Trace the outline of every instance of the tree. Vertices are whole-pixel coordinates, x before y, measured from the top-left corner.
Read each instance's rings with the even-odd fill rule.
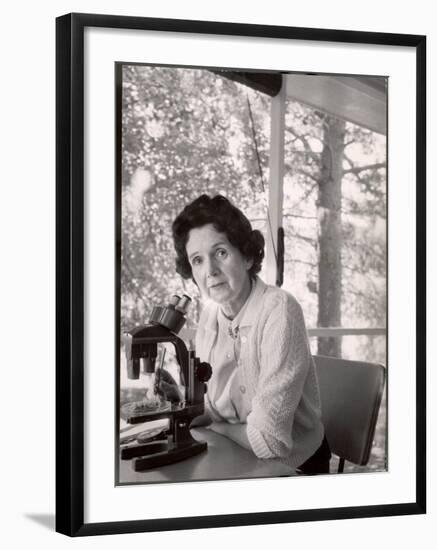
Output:
[[[319,285],[318,300],[318,327],[341,326],[342,272],[342,236],[341,215],[344,143],[345,133],[345,122],[327,115],[324,119],[323,148],[321,159],[320,178],[318,182],[317,216],[319,221],[319,237],[318,241],[319,251],[318,276]],[[341,357],[341,338],[320,338],[318,342],[318,354]]]
[[[286,237],[285,276],[284,287],[296,294],[303,305],[309,326],[385,326],[386,305],[386,239],[385,138],[350,123],[344,123],[297,102],[288,101],[286,115],[284,201],[284,225]],[[385,341],[382,337],[376,344],[367,337],[357,338],[344,338],[342,349],[340,339],[319,339],[317,352],[327,354],[343,354],[364,357],[373,360],[385,361]]]

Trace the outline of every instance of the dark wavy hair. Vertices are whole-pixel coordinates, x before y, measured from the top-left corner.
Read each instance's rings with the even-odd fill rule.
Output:
[[[184,279],[193,278],[192,271],[186,252],[186,246],[191,229],[201,227],[211,223],[217,231],[225,234],[232,245],[237,248],[246,259],[252,260],[252,265],[249,270],[249,274],[252,279],[261,270],[261,266],[264,255],[264,238],[260,230],[253,230],[250,222],[245,215],[226,198],[220,194],[213,197],[203,194],[185,207],[172,223],[172,230],[174,245],[176,252],[176,270]]]

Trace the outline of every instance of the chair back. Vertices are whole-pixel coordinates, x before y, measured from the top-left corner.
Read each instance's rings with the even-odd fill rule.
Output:
[[[322,407],[322,415],[326,436],[333,453],[339,457],[358,465],[366,465],[369,459],[372,444],[385,380],[385,368],[379,364],[347,360],[323,356],[314,356],[320,391]]]

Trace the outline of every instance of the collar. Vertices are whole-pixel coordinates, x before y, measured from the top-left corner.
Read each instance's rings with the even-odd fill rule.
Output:
[[[261,298],[267,289],[267,285],[257,276],[254,282],[254,287],[248,299],[247,304],[244,311],[239,323],[239,327],[245,327],[252,326],[257,318],[258,320],[258,314],[262,306]]]
[[[255,321],[262,306],[261,298],[267,289],[267,285],[257,276],[255,279],[251,293],[244,307],[244,311],[241,318],[237,315],[239,328],[252,326]],[[209,310],[205,321],[204,330],[217,333],[218,328],[217,320],[220,306],[211,300],[204,306]]]

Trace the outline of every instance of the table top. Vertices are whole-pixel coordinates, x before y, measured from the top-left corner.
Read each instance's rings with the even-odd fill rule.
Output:
[[[191,432],[194,438],[200,441],[206,441],[208,446],[206,451],[176,463],[137,473],[132,466],[132,460],[119,460],[119,484],[143,484],[161,482],[181,482],[207,480],[215,480],[261,478],[295,475],[291,469],[276,459],[260,460],[250,451],[242,447],[228,438],[205,428],[193,428]]]

